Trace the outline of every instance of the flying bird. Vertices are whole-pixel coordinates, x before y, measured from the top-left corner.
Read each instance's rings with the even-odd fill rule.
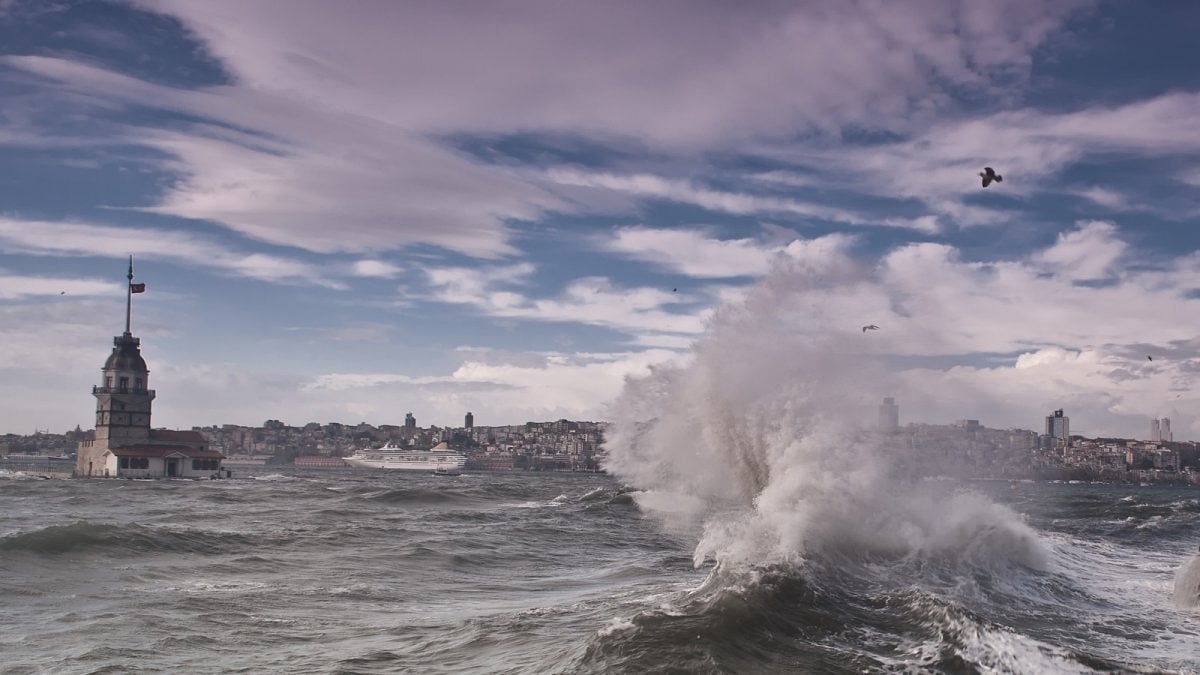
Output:
[[[1002,182],[1002,175],[996,174],[992,167],[984,167],[984,171],[977,175],[982,176],[982,187],[986,188],[990,185],[992,181],[998,182]]]
[[[1148,355],[1147,358],[1149,361],[1153,361],[1153,357]]]
[[[879,330],[879,326],[871,324],[873,325],[867,325],[862,327],[862,330],[864,333],[869,330]]]

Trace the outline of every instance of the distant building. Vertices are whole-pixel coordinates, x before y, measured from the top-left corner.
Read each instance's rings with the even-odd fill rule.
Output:
[[[1053,412],[1052,415],[1046,417],[1045,435],[1055,439],[1059,439],[1068,440],[1070,436],[1069,425],[1069,419],[1061,408]]]
[[[206,438],[198,431],[174,431],[151,428],[151,405],[156,392],[148,387],[148,369],[140,351],[140,340],[130,333],[131,294],[144,291],[144,284],[132,284],[133,271],[131,258],[128,276],[126,329],[123,335],[114,337],[114,347],[102,370],[102,384],[92,388],[97,401],[95,436],[78,442],[75,472],[76,477],[205,477],[221,475],[223,454],[209,448]]]
[[[411,412],[408,412],[405,417],[404,426],[405,429],[416,429],[416,422],[415,418]]]
[[[467,412],[464,419],[464,427],[467,429],[472,429],[474,420],[472,412]]]
[[[1171,430],[1169,418],[1151,419],[1151,428],[1150,441],[1155,442],[1169,442],[1173,441],[1173,436]]]
[[[878,413],[878,430],[885,432],[893,432],[899,430],[899,409],[892,397],[883,398],[883,403],[880,405]]]

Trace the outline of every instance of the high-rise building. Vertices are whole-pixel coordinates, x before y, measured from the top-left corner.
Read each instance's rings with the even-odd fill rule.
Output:
[[[1173,441],[1169,418],[1156,418],[1151,420],[1151,431],[1150,442],[1169,442]]]
[[[1045,435],[1054,438],[1067,440],[1070,437],[1069,424],[1069,418],[1065,416],[1062,408],[1054,411],[1052,415],[1046,417]]]
[[[899,426],[899,409],[893,397],[885,397],[879,408],[878,415],[878,430],[885,432],[893,432],[898,430]]]
[[[405,416],[404,429],[416,429],[416,421],[413,413],[409,412]]]
[[[472,412],[467,412],[464,419],[464,427],[467,429],[473,429],[473,416]]]

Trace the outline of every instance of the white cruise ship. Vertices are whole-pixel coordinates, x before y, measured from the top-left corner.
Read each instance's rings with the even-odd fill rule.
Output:
[[[389,443],[377,449],[363,450],[343,459],[349,466],[367,468],[432,471],[439,473],[458,473],[466,463],[466,456],[451,449],[443,442],[431,449],[421,450],[400,447]]]

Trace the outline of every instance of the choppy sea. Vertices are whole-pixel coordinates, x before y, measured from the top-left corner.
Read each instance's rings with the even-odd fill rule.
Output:
[[[693,560],[697,542],[642,513],[638,493],[605,474],[468,473],[458,476],[359,470],[257,470],[220,481],[35,480],[9,474],[0,484],[0,669],[4,673],[501,673],[1200,672],[1200,490],[1180,488],[997,482],[932,483],[949,503],[967,493],[1013,515],[1036,538],[1040,556],[1009,555],[1021,543],[1005,529],[982,523],[936,553],[832,544],[785,562]]]

